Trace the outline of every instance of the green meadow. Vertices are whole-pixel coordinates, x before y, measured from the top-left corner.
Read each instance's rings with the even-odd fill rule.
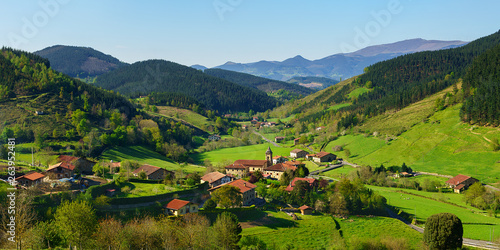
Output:
[[[446,212],[455,214],[461,219],[464,229],[464,237],[473,239],[490,240],[490,232],[496,231],[493,240],[500,235],[500,219],[489,216],[482,211],[468,206],[464,207],[459,207],[463,205],[456,196],[449,194],[443,194],[445,198],[449,197],[449,202],[458,203],[459,206],[442,202],[438,200],[433,200],[440,198],[440,194],[436,193],[416,192],[415,194],[401,193],[399,189],[373,186],[367,186],[378,192],[387,199],[389,205],[396,207],[413,216],[416,212],[416,217],[419,223],[423,223],[430,216],[434,214]],[[434,199],[422,196],[433,196]],[[402,190],[406,192],[411,191],[406,189]]]
[[[274,212],[266,211],[266,216],[256,220],[251,223],[244,223],[242,236],[254,236],[262,240],[269,246],[275,246],[282,247],[284,246],[297,247],[297,249],[329,249],[333,246],[338,246],[342,240],[348,245],[352,245],[361,240],[375,239],[380,240],[389,238],[394,239],[404,239],[408,242],[409,246],[415,249],[419,246],[422,238],[421,234],[413,230],[400,221],[391,218],[379,217],[368,218],[364,217],[356,217],[352,216],[348,219],[334,219],[328,215],[303,215],[297,214],[300,219],[295,221],[289,216],[282,212]],[[339,227],[342,232],[342,238],[334,237],[336,229]]]
[[[105,151],[102,155],[100,159],[108,160],[112,160],[116,162],[127,160],[137,161],[142,164],[147,164],[164,168],[168,170],[174,171],[180,169],[186,172],[196,172],[203,173],[206,169],[203,167],[192,165],[181,165],[156,152],[155,152],[144,146],[128,146],[126,147],[115,147]]]
[[[231,148],[227,148],[201,153],[197,153],[190,156],[196,161],[194,162],[202,162],[206,159],[210,160],[214,164],[229,161],[233,162],[240,159],[257,160],[265,160],[265,152],[269,146],[273,152],[273,156],[280,155],[285,156],[289,156],[290,151],[294,149],[292,148],[276,147],[268,142],[263,144],[259,144],[239,147]]]
[[[385,166],[406,164],[415,170],[450,175],[463,174],[473,176],[485,183],[499,185],[500,167],[499,161],[500,153],[493,151],[490,144],[486,139],[500,138],[500,129],[484,127],[471,130],[471,125],[461,123],[458,117],[460,106],[454,106],[436,113],[425,122],[420,122],[399,136],[394,140],[386,142],[385,136],[357,135],[348,135],[340,137],[336,140],[329,143],[326,150],[345,158],[349,161],[362,165],[378,166],[383,163]],[[345,151],[334,153],[332,147],[336,145],[342,145],[350,151],[350,158],[346,157]]]

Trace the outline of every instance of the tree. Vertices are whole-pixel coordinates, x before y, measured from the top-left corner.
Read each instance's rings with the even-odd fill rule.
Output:
[[[94,236],[96,247],[110,249],[120,249],[120,242],[121,244],[120,234],[122,231],[123,227],[122,223],[118,221],[113,218],[110,218],[99,221],[98,229]]]
[[[425,225],[424,236],[424,241],[430,249],[454,249],[462,247],[463,235],[463,228],[461,220],[455,215],[450,213],[438,213],[440,214],[435,214],[427,218]]]
[[[139,178],[143,180],[147,179],[147,175],[145,171],[141,171],[139,174]]]
[[[218,205],[223,207],[225,208],[241,206],[242,204],[242,195],[241,197],[239,188],[232,186],[228,185],[224,185],[212,193],[212,198]]]
[[[347,203],[343,195],[342,195],[338,193],[334,193],[334,194],[330,196],[329,201],[330,199],[330,213],[334,214],[345,215],[349,214],[349,212],[347,208]]]
[[[213,226],[213,230],[215,235],[215,239],[216,241],[222,249],[234,249],[238,247],[238,243],[241,237],[240,233],[242,232],[241,226],[239,224],[238,218],[232,213],[228,212],[224,212],[218,215],[216,221]]]
[[[75,201],[71,202],[67,201],[60,205],[57,209],[55,216],[57,226],[61,231],[61,233],[65,240],[72,245],[77,246],[82,250],[82,245],[89,241],[95,231],[97,224],[97,219],[94,210],[88,202],[84,201]]]
[[[252,250],[267,249],[267,245],[263,241],[258,238],[254,236],[245,236],[240,240],[239,245],[242,250]]]
[[[204,210],[210,211],[211,210],[215,209],[217,205],[215,201],[213,199],[209,199],[206,201],[205,202],[203,206]]]

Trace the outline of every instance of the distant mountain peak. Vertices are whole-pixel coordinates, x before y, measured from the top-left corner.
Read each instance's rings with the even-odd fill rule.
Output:
[[[387,44],[377,45],[367,47],[354,52],[344,54],[340,53],[328,56],[315,60],[310,60],[306,59],[300,55],[287,59],[281,62],[271,61],[261,61],[250,63],[243,63],[227,62],[226,64],[215,67],[217,68],[251,74],[258,76],[277,80],[286,81],[297,76],[309,76],[324,77],[337,80],[341,78],[345,79],[363,73],[364,68],[375,63],[393,58],[401,55],[424,51],[429,51],[453,48],[465,45],[468,42],[458,41],[450,41],[428,40],[420,38],[414,38]]]

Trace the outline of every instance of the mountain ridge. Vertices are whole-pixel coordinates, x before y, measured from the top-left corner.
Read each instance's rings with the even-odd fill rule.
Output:
[[[387,44],[375,45],[371,46],[349,53],[339,53],[314,60],[308,60],[300,55],[280,61],[269,61],[261,60],[257,62],[245,63],[230,62],[214,67],[243,73],[247,73],[262,77],[278,80],[286,81],[294,77],[310,76],[325,77],[338,80],[340,78],[348,78],[363,73],[363,69],[368,66],[377,62],[387,60],[405,54],[426,51],[431,51],[462,46],[468,43],[456,40],[452,41],[428,40],[418,38],[414,38]]]

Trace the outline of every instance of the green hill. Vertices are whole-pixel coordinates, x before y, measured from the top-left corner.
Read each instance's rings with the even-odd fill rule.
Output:
[[[153,92],[163,92],[180,93],[186,95],[195,99],[210,109],[221,112],[236,111],[264,111],[272,108],[276,106],[277,102],[274,98],[267,96],[264,92],[254,89],[242,86],[223,79],[207,75],[198,70],[175,63],[162,60],[150,60],[139,62],[118,69],[100,76],[96,79],[96,85],[108,89],[127,95],[132,96],[146,95]]]
[[[66,74],[72,77],[86,78],[87,77],[94,77],[121,67],[127,64],[120,61],[110,55],[105,54],[92,48],[86,47],[57,45],[49,47],[33,53],[49,60],[53,69]]]
[[[301,86],[297,84],[293,84],[281,81],[269,79],[252,75],[251,74],[241,73],[238,72],[213,68],[215,69],[207,69],[203,72],[212,76],[221,78],[241,85],[253,88],[258,89],[267,93],[275,93],[281,90],[290,94],[283,99],[290,99],[293,97],[306,96],[314,92],[312,89]]]
[[[68,130],[78,131],[78,125],[71,120],[71,113],[79,109],[88,113],[86,119],[90,122],[79,127],[83,130],[88,130],[92,127],[97,126],[107,118],[104,110],[112,110],[116,109],[131,118],[135,113],[135,107],[124,97],[71,78],[48,67],[50,65],[47,60],[33,54],[2,47],[0,54],[0,110],[0,118],[3,122],[0,126],[2,131],[7,127],[13,129],[22,135],[19,139],[27,141],[33,140],[33,136],[37,134],[45,134],[52,135],[55,129],[62,138]],[[38,116],[36,112],[42,112]]]

